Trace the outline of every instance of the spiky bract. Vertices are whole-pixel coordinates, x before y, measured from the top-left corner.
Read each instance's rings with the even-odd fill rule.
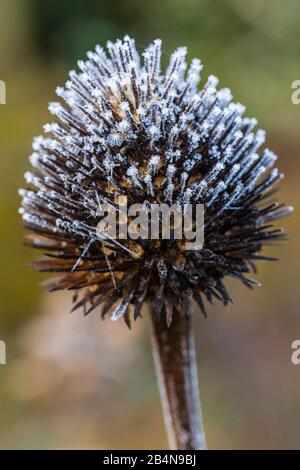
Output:
[[[27,238],[28,243],[47,252],[47,257],[35,264],[39,270],[58,273],[50,282],[50,290],[67,289],[82,293],[82,297],[75,300],[75,308],[83,306],[86,314],[101,305],[103,317],[110,312],[114,320],[122,316],[130,325],[130,310],[136,320],[145,301],[151,302],[156,313],[164,312],[170,324],[174,306],[180,306],[188,313],[190,298],[194,298],[204,313],[203,296],[212,301],[215,297],[225,304],[231,300],[223,282],[226,276],[234,276],[250,287],[256,283],[245,276],[254,269],[255,261],[264,258],[260,253],[264,244],[283,237],[281,230],[273,227],[269,222],[286,214],[291,209],[267,201],[281,175],[273,166],[276,156],[267,148],[259,153],[259,147],[264,143],[265,133],[261,130],[253,132],[257,120],[243,117],[244,105],[233,103],[229,88],[216,90],[218,79],[211,75],[202,89],[198,90],[201,62],[194,58],[188,70],[185,60],[186,48],[179,48],[171,56],[166,73],[161,73],[161,40],[156,40],[146,48],[141,61],[132,38],[126,37],[121,41],[107,44],[109,55],[99,45],[94,52],[88,52],[88,61],[78,61],[80,72],[71,71],[65,88],[57,88],[57,94],[64,104],[52,103],[48,106],[56,121],[43,127],[50,137],[40,136],[33,141],[34,152],[29,159],[35,171],[25,174],[29,189],[21,190],[23,220],[31,233]],[[146,206],[150,203],[203,203],[205,207],[205,242],[202,250],[186,251],[181,240],[110,240],[97,230],[99,204],[105,202],[113,205],[121,195],[128,197],[128,203],[139,202]]]

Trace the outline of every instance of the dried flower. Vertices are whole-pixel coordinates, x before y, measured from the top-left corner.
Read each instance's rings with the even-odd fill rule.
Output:
[[[289,213],[291,208],[268,201],[282,175],[273,166],[277,158],[269,149],[258,152],[266,138],[263,130],[253,131],[257,120],[243,117],[245,108],[239,103],[233,103],[229,88],[216,90],[218,79],[211,75],[202,89],[197,90],[202,64],[198,59],[193,59],[188,70],[185,59],[187,49],[181,46],[172,54],[165,74],[161,74],[161,40],[156,40],[145,49],[142,62],[135,48],[134,40],[126,36],[123,41],[107,44],[109,57],[100,46],[87,54],[89,60],[77,62],[80,72],[71,71],[64,88],[58,88],[56,92],[64,103],[51,103],[48,108],[57,120],[43,127],[49,137],[41,136],[34,140],[30,161],[35,171],[24,174],[29,188],[19,191],[23,199],[21,211],[26,226],[32,233],[26,238],[29,245],[47,251],[46,258],[35,263],[38,270],[58,273],[50,282],[50,290],[67,289],[76,291],[74,309],[83,306],[86,315],[100,305],[103,317],[110,312],[112,319],[123,317],[130,326],[130,311],[137,320],[144,302],[150,302],[155,313],[166,313],[167,325],[171,323],[173,310],[179,306],[188,314],[191,297],[197,302],[204,314],[203,296],[212,302],[215,297],[225,304],[232,301],[223,281],[226,276],[236,277],[249,288],[257,284],[245,275],[255,269],[255,262],[267,258],[260,254],[263,246],[284,236],[281,230],[274,228],[270,222]],[[120,196],[127,196],[129,203],[205,204],[205,241],[202,250],[186,251],[181,240],[115,240],[98,232],[99,204],[108,203],[114,206]],[[77,299],[78,291],[83,292],[81,299]]]

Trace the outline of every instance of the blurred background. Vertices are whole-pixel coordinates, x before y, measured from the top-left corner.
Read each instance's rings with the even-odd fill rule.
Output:
[[[300,227],[298,208],[300,197],[300,107],[291,103],[291,83],[300,78],[300,2],[296,0],[212,0],[71,0],[1,0],[0,29],[0,77],[7,85],[7,104],[0,107],[0,216],[1,257],[0,282],[0,338],[7,344],[7,365],[0,365],[0,449],[104,448],[109,449],[164,449],[167,445],[158,393],[153,369],[147,321],[139,321],[130,332],[120,323],[102,322],[96,313],[84,319],[80,312],[69,315],[71,300],[67,293],[49,294],[37,286],[43,277],[25,266],[36,254],[22,246],[23,229],[17,210],[19,203],[17,189],[23,185],[23,173],[28,167],[27,157],[31,152],[32,137],[41,133],[43,124],[49,120],[47,103],[55,98],[54,89],[66,80],[68,70],[76,66],[76,59],[84,58],[86,50],[127,33],[134,36],[140,50],[153,38],[160,37],[164,43],[164,62],[176,46],[187,45],[190,57],[199,56],[205,65],[204,78],[210,73],[217,75],[222,86],[230,86],[236,99],[247,105],[247,116],[257,116],[260,126],[267,130],[267,145],[280,155],[279,166],[286,176],[282,184],[282,199],[295,206],[294,216],[282,222],[289,233],[289,241],[273,254],[280,257],[280,264],[260,264],[257,276],[264,286],[252,292],[236,283],[230,285],[235,302],[230,308],[210,307],[207,321],[195,311],[194,328],[197,346],[202,402],[209,449],[300,449],[300,368],[291,363],[291,342],[300,338],[299,265],[298,231]]]

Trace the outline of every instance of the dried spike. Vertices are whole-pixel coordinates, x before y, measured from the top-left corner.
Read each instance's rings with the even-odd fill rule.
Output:
[[[264,245],[285,239],[285,234],[266,223],[288,215],[293,208],[266,202],[276,192],[275,187],[282,177],[277,169],[272,169],[277,158],[269,149],[260,150],[265,140],[265,131],[255,131],[256,119],[244,117],[245,106],[233,102],[229,88],[217,89],[218,79],[211,74],[202,88],[198,90],[202,63],[195,58],[187,69],[185,48],[179,48],[171,56],[166,72],[161,72],[161,40],[156,40],[145,49],[143,63],[132,39],[126,35],[123,40],[107,43],[108,54],[99,46],[87,53],[87,60],[78,62],[79,71],[71,71],[65,86],[56,89],[60,102],[50,103],[49,109],[56,119],[44,126],[45,134],[34,139],[30,162],[34,170],[25,174],[27,188],[20,191],[22,206],[19,212],[31,234],[26,240],[27,244],[47,251],[46,258],[34,266],[43,271],[64,273],[54,278],[50,290],[65,289],[83,291],[82,300],[76,300],[76,306],[85,306],[85,314],[104,304],[103,317],[119,302],[112,315],[113,320],[122,316],[130,327],[130,307],[134,305],[133,318],[138,319],[144,302],[151,302],[158,317],[165,313],[168,326],[176,313],[175,305],[181,305],[188,315],[188,297],[194,297],[205,316],[203,300],[205,296],[211,303],[215,298],[226,304],[232,300],[223,284],[224,277],[233,276],[249,287],[255,285],[245,275],[254,270],[256,261],[274,260],[261,254]],[[148,211],[151,203],[205,204],[205,243],[202,249],[184,251],[182,240],[121,240],[98,228],[101,204],[107,204],[112,209],[116,208],[119,198],[126,196],[129,203],[141,202]]]

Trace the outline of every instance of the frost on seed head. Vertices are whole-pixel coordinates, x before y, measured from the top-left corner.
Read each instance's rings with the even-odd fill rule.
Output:
[[[126,35],[123,40],[107,43],[107,51],[99,45],[87,53],[87,61],[78,60],[78,71],[71,70],[66,85],[55,90],[60,101],[49,103],[49,109],[54,121],[44,125],[44,135],[36,137],[33,142],[33,152],[29,159],[34,171],[24,173],[28,188],[19,192],[22,199],[21,213],[26,226],[32,231],[31,245],[51,251],[51,256],[38,267],[43,270],[58,271],[62,275],[53,282],[53,289],[85,289],[83,300],[76,304],[85,306],[87,312],[104,303],[104,316],[112,307],[114,320],[122,316],[129,325],[128,308],[133,306],[136,319],[144,302],[150,300],[158,311],[163,310],[165,301],[175,308],[192,295],[203,310],[202,295],[212,301],[215,297],[226,304],[231,300],[222,280],[228,275],[238,278],[250,288],[253,283],[245,274],[253,270],[253,263],[265,242],[283,237],[278,231],[262,227],[267,222],[291,213],[290,207],[277,206],[266,199],[282,176],[273,166],[278,157],[268,149],[260,150],[265,141],[265,131],[255,129],[257,119],[244,117],[245,106],[233,102],[229,88],[218,88],[218,78],[212,75],[201,85],[202,62],[194,57],[189,65],[186,60],[187,49],[181,46],[171,56],[165,72],[161,66],[162,43],[160,39],[154,40],[140,56],[133,39]],[[141,202],[147,209],[151,203],[205,204],[205,243],[201,250],[187,253],[182,251],[182,244],[175,240],[162,247],[159,243],[131,242],[125,239],[115,240],[98,227],[102,204],[114,207],[119,199],[126,197],[129,204]]]

